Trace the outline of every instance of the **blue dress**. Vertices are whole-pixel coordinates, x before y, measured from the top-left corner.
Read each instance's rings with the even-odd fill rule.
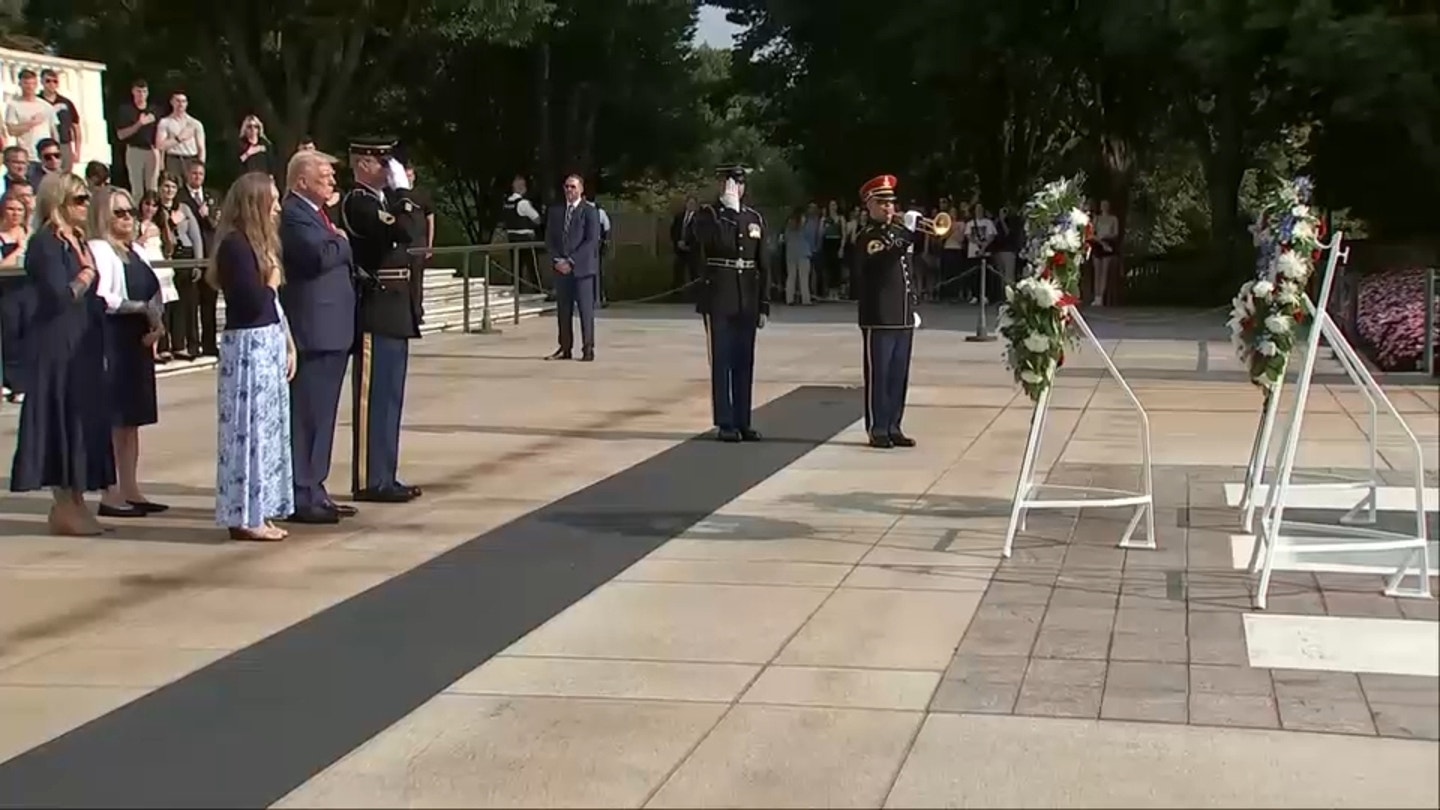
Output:
[[[227,327],[220,336],[217,382],[218,428],[216,482],[216,523],[223,527],[256,529],[269,519],[288,516],[294,512],[294,498],[289,387],[287,378],[288,330],[283,311],[272,289],[263,289],[266,305],[275,307],[279,322],[248,328]],[[223,243],[216,259],[223,291],[229,277],[260,272],[247,245],[243,250],[231,250]],[[229,238],[244,246],[243,237],[233,233]]]
[[[31,237],[25,260],[26,277],[35,297],[35,308],[26,325],[26,397],[21,410],[10,484],[11,491],[22,492],[54,487],[82,491],[100,491],[116,482],[116,473],[111,441],[112,420],[105,382],[105,306],[93,284],[77,299],[68,285],[80,272],[80,256],[49,227]]]
[[[143,344],[143,338],[150,329],[148,317],[143,313],[110,314],[107,320],[107,369],[114,424],[123,427],[137,427],[156,424],[158,417],[154,352],[152,348]],[[123,257],[127,300],[147,302],[160,293],[159,282],[154,273],[132,247]]]

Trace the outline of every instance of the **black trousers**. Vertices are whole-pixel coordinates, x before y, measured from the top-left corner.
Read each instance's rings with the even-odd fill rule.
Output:
[[[745,430],[751,427],[757,317],[753,313],[721,317],[702,316],[705,326],[712,387],[712,412],[714,425],[723,430]]]
[[[866,431],[873,436],[891,436],[900,434],[908,390],[908,381],[913,342],[913,328],[862,328],[864,353],[865,421]]]

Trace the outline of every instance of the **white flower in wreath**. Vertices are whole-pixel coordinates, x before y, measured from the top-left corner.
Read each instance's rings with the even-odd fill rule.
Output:
[[[1269,296],[1275,287],[1270,281],[1261,279],[1253,284],[1252,291],[1254,296],[1262,298]]]
[[[1310,269],[1309,264],[1294,251],[1283,251],[1275,258],[1275,266],[1277,277],[1293,280],[1304,280],[1309,274]]]
[[[1020,371],[1020,377],[1023,382],[1030,384],[1036,384],[1041,382],[1044,378],[1038,373],[1028,369]]]
[[[1272,357],[1278,353],[1278,348],[1275,343],[1267,338],[1263,338],[1255,343],[1255,351],[1261,355],[1267,357]]]
[[[1080,250],[1083,245],[1083,238],[1080,230],[1073,228],[1066,230],[1064,237],[1065,250],[1072,252]]]
[[[1062,291],[1054,282],[1043,279],[1035,279],[1027,291],[1029,295],[1036,304],[1043,308],[1054,308],[1062,298]]]
[[[1291,214],[1297,221],[1302,220],[1307,220],[1310,216],[1310,211],[1308,206],[1298,204],[1291,207]]]
[[[1090,222],[1090,216],[1080,208],[1076,208],[1071,211],[1070,217],[1071,221],[1075,227],[1083,230]]]
[[[1264,324],[1267,331],[1272,334],[1279,335],[1288,334],[1292,328],[1292,322],[1288,317],[1281,315],[1271,315],[1265,319]]]
[[[1299,288],[1296,284],[1287,281],[1280,284],[1276,296],[1277,302],[1284,306],[1293,306],[1299,302]]]
[[[1029,351],[1033,353],[1042,353],[1047,351],[1050,347],[1051,341],[1046,335],[1037,333],[1032,333],[1023,340],[1023,346]]]
[[[1307,242],[1316,240],[1316,234],[1314,226],[1308,219],[1301,219],[1296,222],[1292,232],[1293,239],[1297,241],[1305,241]]]

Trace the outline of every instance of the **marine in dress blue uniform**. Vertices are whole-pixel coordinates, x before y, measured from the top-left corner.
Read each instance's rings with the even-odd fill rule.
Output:
[[[722,166],[716,171],[722,182],[720,198],[698,210],[691,219],[686,241],[692,248],[693,273],[697,281],[697,309],[704,323],[711,374],[713,422],[717,429],[716,439],[727,442],[758,441],[762,437],[751,425],[754,366],[757,330],[764,327],[769,315],[769,270],[763,248],[765,224],[760,213],[742,203],[748,171],[744,166]]]
[[[421,490],[398,480],[399,446],[410,341],[419,338],[421,274],[413,273],[408,249],[417,229],[411,219],[424,216],[421,208],[411,196],[403,167],[392,157],[394,138],[355,138],[350,145],[350,162],[357,183],[341,200],[343,226],[349,235],[357,269],[358,299],[357,343],[352,374],[352,489],[355,500],[392,503],[408,502],[421,495]]]
[[[867,209],[868,219],[857,234],[853,279],[857,290],[859,325],[862,331],[865,405],[865,424],[872,448],[914,447],[915,442],[900,429],[906,402],[914,329],[918,323],[916,290],[913,272],[913,244],[920,238],[914,229],[918,214],[897,215],[895,211],[897,180],[893,175],[880,175],[861,186],[860,196]]]

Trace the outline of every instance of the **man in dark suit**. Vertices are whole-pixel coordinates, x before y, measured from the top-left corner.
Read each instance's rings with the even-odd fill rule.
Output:
[[[192,158],[185,163],[184,186],[178,196],[178,201],[189,209],[199,225],[205,256],[211,256],[215,248],[214,239],[219,220],[219,201],[216,195],[205,187],[206,171],[205,164],[198,159]],[[218,356],[218,332],[217,327],[218,291],[209,284],[200,284],[198,294],[198,305],[200,328],[200,346],[202,356]]]
[[[564,201],[549,208],[546,242],[554,267],[559,331],[559,349],[548,360],[572,359],[574,342],[573,319],[575,308],[579,310],[582,338],[582,362],[594,361],[594,318],[597,299],[596,288],[602,227],[595,207],[583,198],[584,184],[578,175],[570,175],[563,181]]]
[[[683,210],[677,213],[673,219],[670,228],[670,239],[674,253],[674,261],[672,271],[672,285],[679,290],[692,280],[690,251],[691,247],[687,241],[690,224],[698,207],[698,200],[693,195],[686,198]],[[682,290],[675,295],[681,301],[687,300],[687,290]]]
[[[719,199],[701,208],[692,219],[687,241],[691,246],[695,277],[699,279],[696,311],[701,314],[705,326],[712,385],[712,413],[718,440],[731,443],[759,441],[762,435],[751,426],[754,365],[757,330],[764,327],[769,317],[769,264],[764,249],[764,221],[758,211],[742,203],[748,171],[744,166],[722,166],[716,171],[721,180]]]
[[[343,224],[350,237],[359,274],[359,337],[352,381],[354,416],[352,421],[353,491],[355,500],[385,503],[404,503],[421,496],[421,490],[398,480],[399,449],[410,340],[419,338],[422,274],[412,272],[408,250],[425,214],[411,194],[410,181],[401,163],[393,155],[397,140],[388,136],[351,139],[349,163],[356,183],[341,202]]]
[[[289,520],[300,523],[329,524],[356,513],[353,507],[335,504],[324,487],[330,466],[340,394],[355,336],[356,295],[352,278],[353,253],[346,235],[335,226],[325,211],[325,204],[335,189],[334,158],[318,151],[306,151],[294,155],[287,166],[287,194],[282,205],[280,232],[286,281],[279,292],[297,349],[296,371],[291,383],[291,426],[296,511]]]

